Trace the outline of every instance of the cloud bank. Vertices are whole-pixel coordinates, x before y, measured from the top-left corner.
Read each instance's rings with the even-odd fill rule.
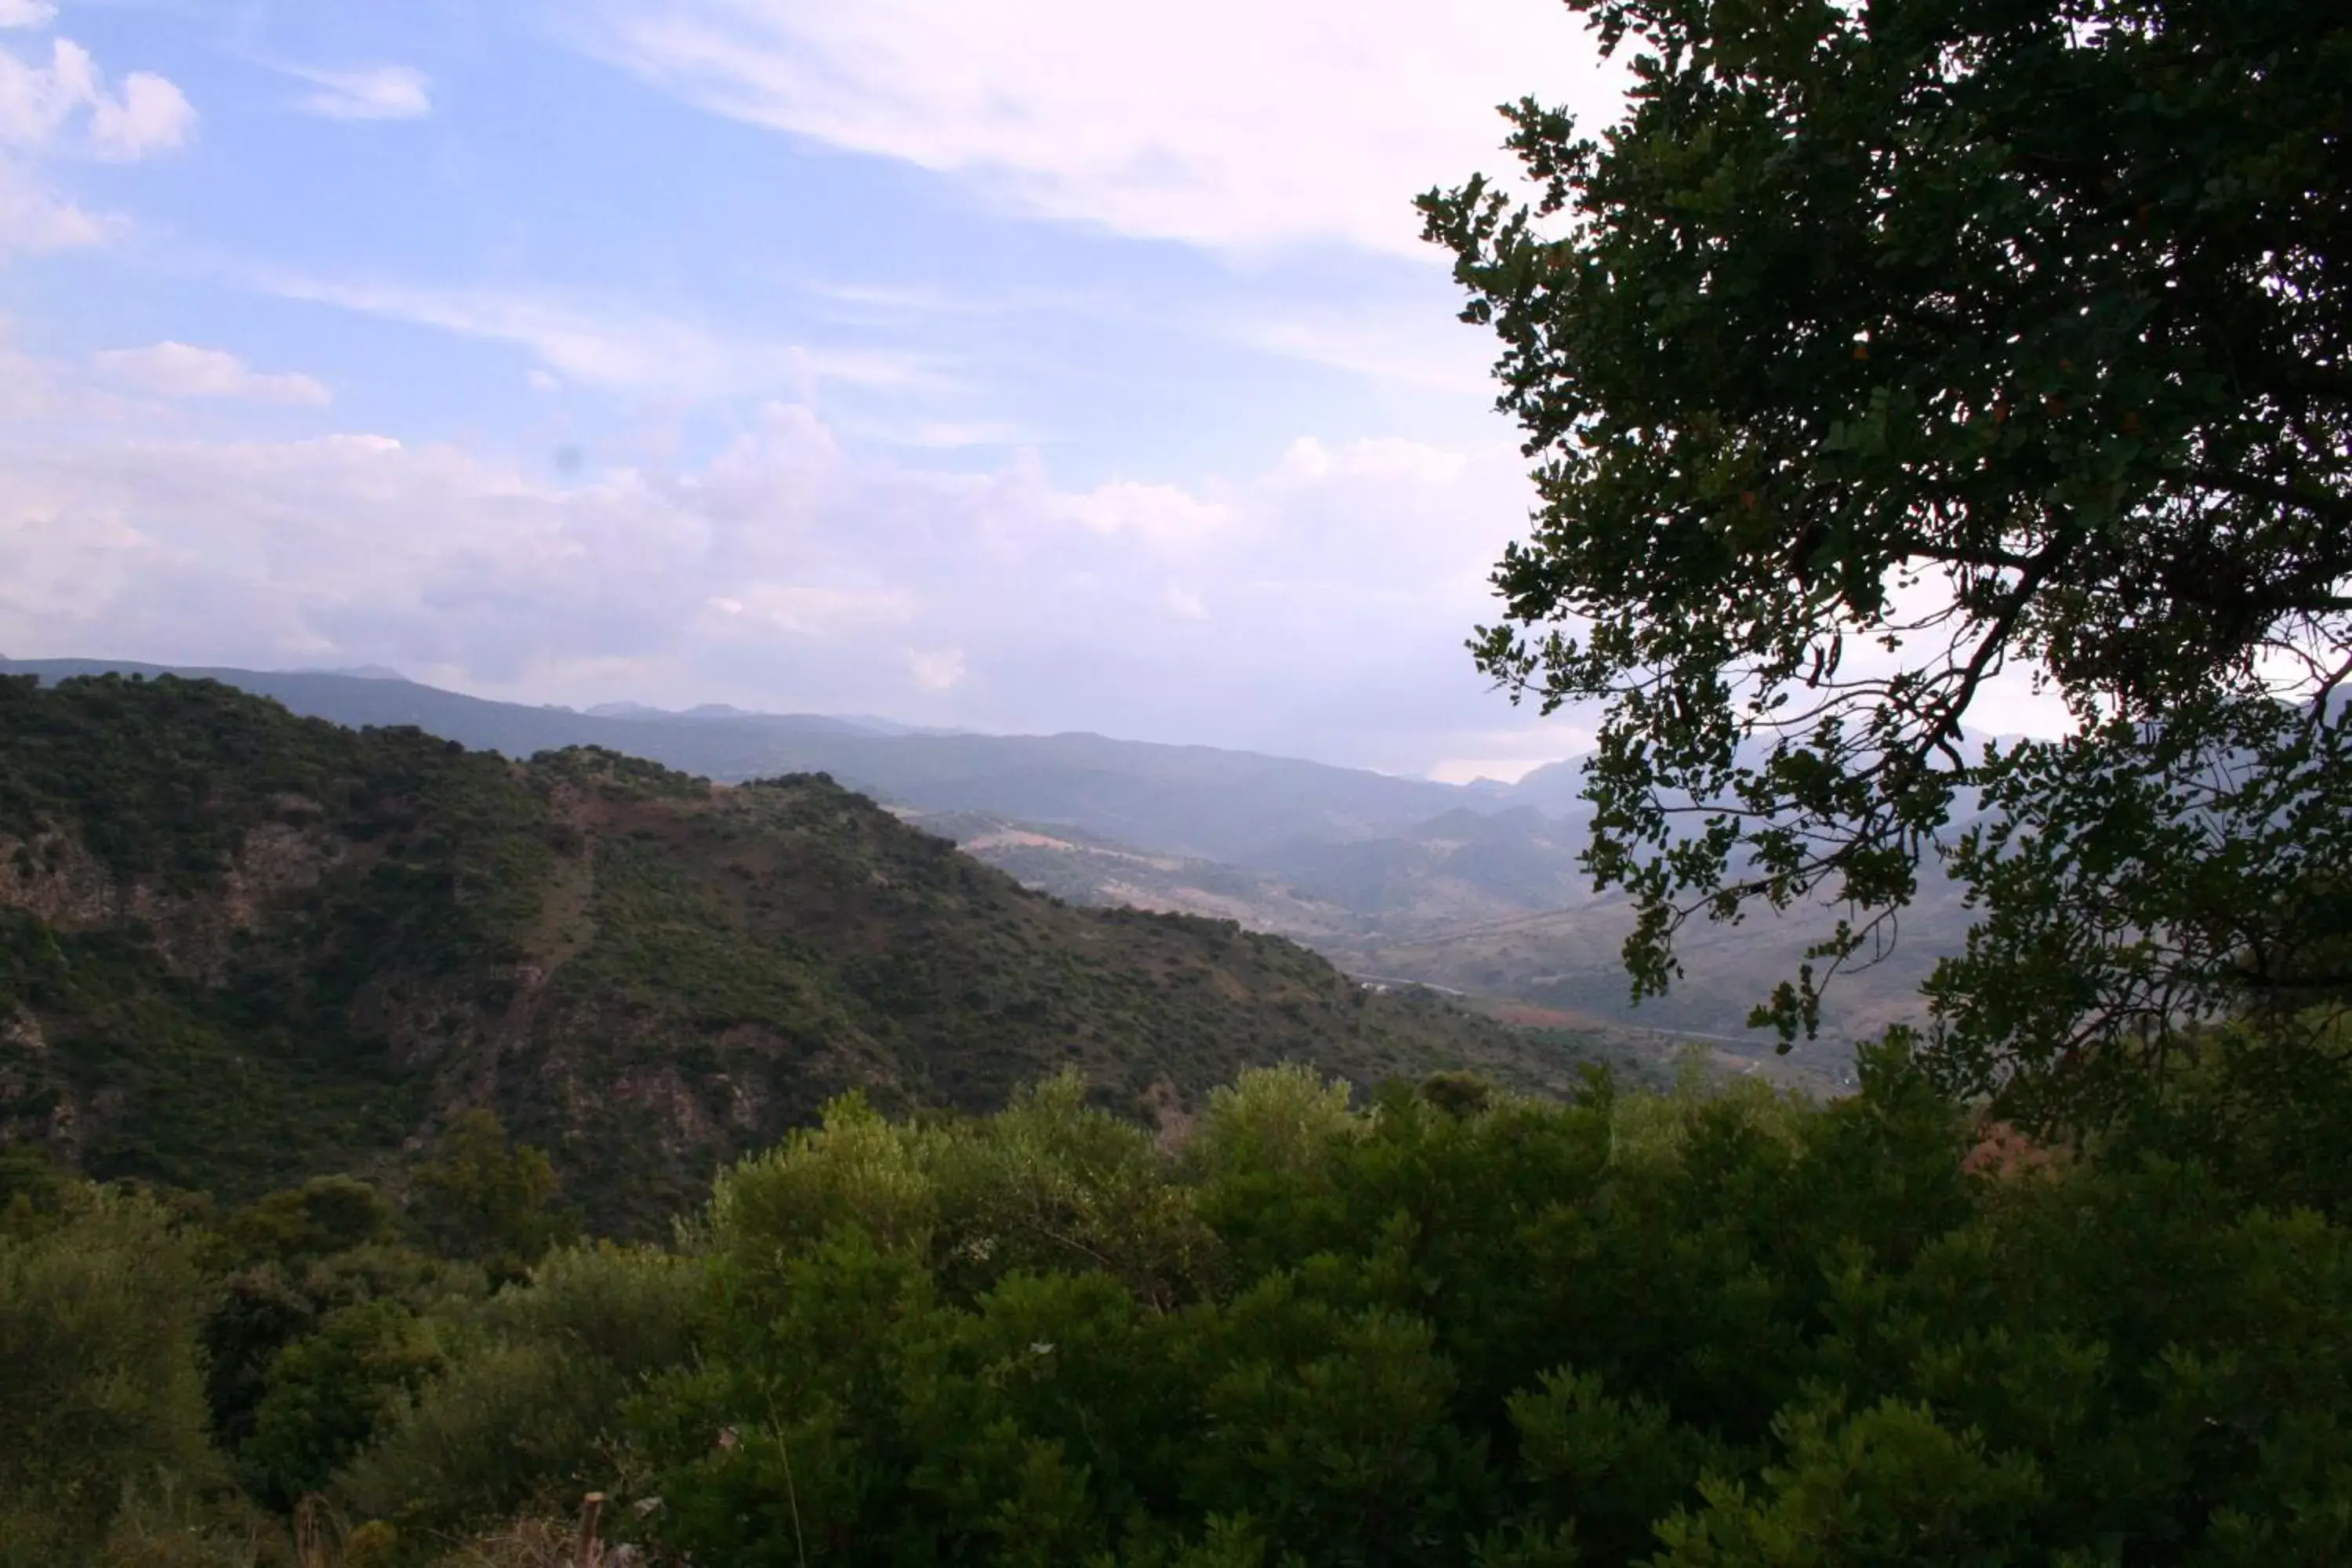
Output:
[[[616,698],[871,710],[1009,731],[1086,728],[1145,738],[1259,746],[1418,772],[1454,755],[1560,754],[1566,744],[1457,736],[1464,719],[1502,731],[1509,710],[1483,703],[1460,641],[1486,606],[1485,569],[1526,503],[1515,452],[1448,452],[1402,441],[1297,442],[1267,471],[1193,488],[1121,481],[1061,489],[1033,458],[982,472],[937,472],[853,453],[807,408],[778,404],[710,462],[687,472],[615,470],[558,486],[509,459],[352,433],[280,442],[110,440],[0,447],[0,647],[16,655],[82,653],[268,666],[381,663],[485,693],[586,702]],[[164,360],[232,379],[254,374],[223,357]]]

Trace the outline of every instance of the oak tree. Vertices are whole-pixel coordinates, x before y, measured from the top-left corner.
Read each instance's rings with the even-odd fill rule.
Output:
[[[2333,0],[2224,5],[2210,0],[1568,0],[1632,71],[1628,112],[1596,138],[1532,98],[1508,109],[1512,147],[1541,193],[1527,202],[1485,176],[1422,198],[1429,237],[1453,250],[1470,320],[1500,335],[1500,406],[1523,424],[1539,501],[1494,575],[1505,613],[1471,647],[1514,699],[1602,703],[1589,868],[1634,895],[1643,914],[1626,950],[1637,995],[1668,985],[1686,921],[1832,900],[1847,917],[1759,1020],[1811,1029],[1830,975],[1880,953],[1925,873],[1958,876],[1979,908],[1970,944],[1930,983],[1942,1071],[1977,1090],[2127,1071],[2200,1016],[2263,1002],[2291,1011],[2348,991],[2343,935],[2352,925],[2352,738],[2339,690],[2352,660],[2352,14]],[[2033,679],[2072,711],[2070,739],[1991,745],[1976,734],[1990,682]]]

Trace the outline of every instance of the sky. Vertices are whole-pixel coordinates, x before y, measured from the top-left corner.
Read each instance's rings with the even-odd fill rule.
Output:
[[[1513,775],[1590,743],[1576,715],[1542,720],[1488,689],[1462,645],[1493,606],[1486,575],[1529,507],[1515,429],[1493,411],[1492,339],[1463,323],[1444,254],[1419,240],[1415,193],[1507,166],[1496,104],[1528,93],[1607,120],[1619,85],[1558,0],[1195,0],[1183,7],[1043,0],[0,0],[0,653],[286,668],[394,667],[414,679],[502,700],[872,713],[916,723],[1236,746],[1447,779]]]

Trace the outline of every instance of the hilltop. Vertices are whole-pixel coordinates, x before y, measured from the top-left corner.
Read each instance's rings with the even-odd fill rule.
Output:
[[[603,750],[572,748],[519,762],[402,728],[347,731],[209,681],[109,678],[0,680],[0,1140],[41,1142],[87,1171],[246,1197],[319,1170],[390,1168],[459,1109],[484,1104],[550,1154],[598,1227],[640,1229],[699,1192],[719,1162],[770,1143],[848,1088],[896,1110],[995,1109],[1019,1083],[1072,1066],[1097,1102],[1150,1125],[1179,1126],[1206,1090],[1246,1066],[1299,1058],[1362,1084],[1465,1065],[1526,1089],[1559,1088],[1573,1076],[1570,1054],[1423,994],[1368,992],[1303,947],[1209,918],[1071,907],[969,858],[822,775],[795,775],[730,787]]]

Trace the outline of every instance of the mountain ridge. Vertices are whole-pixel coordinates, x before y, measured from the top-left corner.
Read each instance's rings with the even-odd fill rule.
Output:
[[[789,772],[824,771],[881,801],[934,810],[979,810],[1073,826],[1160,849],[1209,858],[1239,859],[1299,837],[1355,837],[1403,827],[1457,806],[1499,809],[1513,802],[1461,786],[1305,760],[1201,745],[1119,740],[1086,731],[1007,736],[921,731],[883,721],[898,733],[856,729],[862,721],[813,714],[694,718],[601,715],[491,701],[412,682],[323,674],[152,665],[97,659],[0,660],[0,671],[51,679],[107,672],[209,679],[278,700],[295,712],[352,725],[412,724],[469,747],[520,757],[569,745],[595,744],[727,783]]]

